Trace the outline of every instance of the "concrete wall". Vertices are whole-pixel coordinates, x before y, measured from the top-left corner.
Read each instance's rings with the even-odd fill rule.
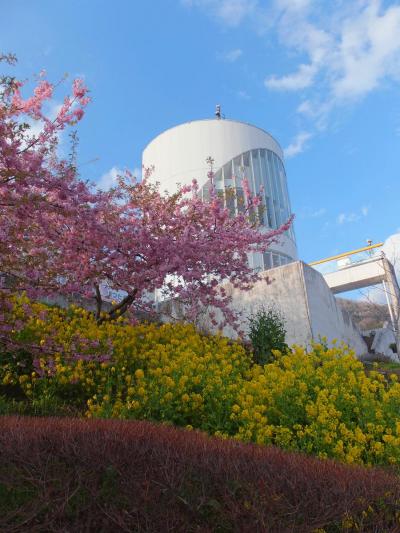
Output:
[[[310,317],[311,331],[313,338],[318,338],[319,335],[325,336],[330,340],[336,338],[345,342],[354,348],[357,354],[361,355],[367,351],[367,347],[365,342],[362,337],[360,332],[353,323],[349,314],[340,308],[335,297],[327,285],[323,276],[313,268],[303,263],[300,263],[307,299],[308,308]]]
[[[269,270],[263,274],[263,280],[257,283],[251,291],[244,292],[228,287],[233,299],[232,306],[243,313],[243,319],[242,323],[244,331],[248,330],[248,316],[262,306],[274,305],[282,314],[285,320],[287,332],[287,344],[309,345],[312,340],[317,340],[321,337],[327,337],[329,343],[334,339],[343,341],[355,350],[357,355],[361,355],[367,352],[367,347],[359,331],[353,324],[348,313],[343,313],[321,274],[303,262],[299,261],[290,264]],[[230,328],[225,328],[224,334],[230,337],[235,337],[235,332]]]
[[[227,292],[232,296],[234,309],[243,313],[243,329],[246,333],[248,327],[247,318],[261,307],[267,307],[272,305],[281,312],[286,324],[288,344],[308,344],[312,337],[307,302],[301,277],[300,262],[295,262],[287,265],[271,269],[262,274],[263,279],[254,285],[251,291],[245,292],[235,289],[230,286],[227,287]],[[235,337],[235,332],[229,327],[223,331],[227,336]]]

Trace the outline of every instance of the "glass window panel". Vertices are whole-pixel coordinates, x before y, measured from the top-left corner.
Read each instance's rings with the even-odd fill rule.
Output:
[[[269,227],[274,227],[273,218],[272,219],[273,213],[273,211],[271,199],[268,196],[266,199],[266,215],[268,222]]]
[[[254,178],[251,166],[250,153],[251,152],[247,152],[243,154],[243,175],[248,181],[250,188],[253,192],[255,191],[255,187]]]
[[[265,225],[265,217],[266,209],[264,205],[260,205],[257,207],[258,219],[259,224],[264,225]]]
[[[260,272],[264,270],[264,267],[263,254],[254,252],[248,255],[250,255],[252,259],[253,268],[258,272]]]
[[[223,186],[222,168],[221,167],[214,175],[214,183],[217,189],[218,188],[222,188]]]
[[[245,152],[243,155],[243,166],[245,169],[249,169],[250,167],[250,152]]]
[[[280,209],[281,215],[282,224],[283,223],[285,223],[287,221],[288,217],[286,215],[286,211],[282,208]]]
[[[218,198],[224,199],[224,190],[220,188],[216,188],[216,193]]]
[[[269,176],[272,190],[272,199],[275,205],[276,201],[277,203],[278,195],[276,187],[275,174],[273,161],[272,154],[272,153],[269,149],[267,153],[268,167],[268,171],[269,169],[268,176]]]
[[[233,174],[236,179],[236,184],[241,184],[241,182],[243,178],[243,169],[242,160],[241,156],[239,156],[233,159]]]
[[[279,180],[282,193],[283,203],[283,207],[285,215],[285,218],[288,218],[289,213],[289,209],[286,192],[285,187],[285,176],[283,175],[281,170],[279,170]]]
[[[277,267],[280,266],[280,259],[278,254],[272,254],[272,261],[273,267]]]
[[[245,152],[231,160],[215,173],[214,180],[217,193],[224,198],[224,203],[232,216],[239,212],[244,212],[246,208],[246,201],[241,183],[244,177],[248,179],[249,185],[253,193],[261,194],[261,205],[253,209],[249,214],[252,220],[264,226],[272,228],[278,227],[288,220],[291,212],[289,200],[285,170],[281,160],[273,151],[262,148]],[[273,265],[287,264],[291,259],[275,252],[274,256],[269,256]],[[210,195],[210,189],[205,186],[202,190],[202,196],[206,201]],[[286,234],[294,239],[294,231],[291,226]]]
[[[281,181],[278,164],[278,158],[275,153],[274,155],[273,153],[272,158],[274,169],[274,178],[276,183],[276,187],[278,196],[277,197],[279,205],[283,208],[285,204],[283,197],[283,194]]]
[[[266,149],[260,149],[260,164],[262,179],[261,191],[262,195],[262,201],[265,208],[264,211],[264,223],[270,227],[274,227],[274,216],[272,207],[270,199],[271,191],[270,181],[268,173],[268,166],[266,160]]]
[[[241,213],[242,213],[245,211],[246,207],[244,193],[243,189],[237,187],[236,189],[236,193],[237,211]]]
[[[279,227],[282,225],[282,221],[281,214],[278,203],[274,200],[273,202],[275,215],[275,219],[277,227]]]
[[[236,212],[235,203],[235,191],[232,187],[229,187],[225,188],[225,204],[229,211],[230,216],[235,216]]]
[[[271,253],[269,252],[265,252],[264,254],[263,252],[263,257],[264,267],[265,269],[269,269],[273,267],[272,266]]]
[[[225,186],[234,184],[233,183],[232,176],[233,176],[232,167],[232,161],[230,161],[230,162],[225,165],[224,164],[223,170],[224,174],[224,178]]]
[[[259,193],[263,183],[261,171],[260,169],[259,154],[258,150],[253,150],[252,153],[252,161],[254,177],[254,181],[255,193]]]
[[[210,200],[210,184],[208,181],[202,188],[201,192],[202,200],[207,202],[208,201]]]
[[[255,193],[260,195],[262,204],[258,210],[258,219],[260,224],[265,225],[267,220],[265,215],[266,211],[265,192],[265,179],[263,175],[261,164],[261,159],[263,151],[262,149],[258,150],[252,150],[252,162],[254,177],[254,189]]]
[[[291,214],[291,208],[288,190],[287,181],[285,170],[283,164],[281,160],[279,160],[280,172],[283,190],[286,204],[285,215],[285,221],[288,220]],[[292,224],[287,233],[293,239],[295,239],[293,224]]]
[[[248,216],[251,223],[252,224],[257,224],[258,220],[257,212],[256,211],[254,207],[250,207],[248,212]]]
[[[285,172],[284,167],[281,160],[278,157],[278,166],[280,178],[281,185],[284,199],[285,209],[289,217],[290,209],[290,205],[288,193],[286,176]]]

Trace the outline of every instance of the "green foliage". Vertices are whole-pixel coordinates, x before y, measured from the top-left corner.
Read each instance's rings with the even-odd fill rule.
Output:
[[[262,365],[267,364],[273,360],[273,350],[277,350],[281,352],[286,352],[288,347],[285,341],[286,332],[284,320],[279,311],[272,307],[266,309],[262,306],[258,311],[250,316],[249,321],[249,336],[253,349],[253,356],[256,363]]]

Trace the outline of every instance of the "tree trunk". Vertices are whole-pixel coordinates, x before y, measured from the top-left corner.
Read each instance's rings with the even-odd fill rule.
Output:
[[[102,324],[103,322],[112,320],[124,314],[132,304],[134,302],[137,292],[136,288],[131,294],[129,294],[116,304],[108,311],[107,316],[101,316],[97,317],[97,323]]]

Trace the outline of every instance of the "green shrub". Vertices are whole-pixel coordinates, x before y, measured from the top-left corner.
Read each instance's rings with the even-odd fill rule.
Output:
[[[273,358],[272,350],[277,350],[281,352],[286,352],[288,347],[285,341],[286,333],[284,320],[280,312],[272,307],[266,309],[262,306],[258,311],[250,316],[249,321],[249,336],[253,349],[253,356],[256,363],[263,365],[269,363]]]

